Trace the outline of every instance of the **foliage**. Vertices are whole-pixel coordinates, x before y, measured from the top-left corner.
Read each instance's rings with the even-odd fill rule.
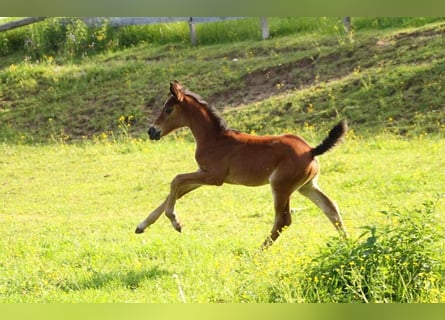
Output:
[[[304,283],[304,289],[309,300],[323,302],[423,302],[438,299],[443,282],[440,257],[436,254],[444,231],[442,227],[437,224],[438,216],[434,209],[434,203],[430,201],[424,203],[422,208],[406,211],[394,210],[382,212],[386,215],[387,224],[379,226],[374,225],[363,227],[366,231],[357,239],[346,241],[338,238],[332,239],[313,261],[311,267],[307,270],[309,275]]]

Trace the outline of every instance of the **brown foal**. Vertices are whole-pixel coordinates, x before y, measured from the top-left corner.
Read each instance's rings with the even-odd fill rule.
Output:
[[[315,157],[324,153],[332,148],[342,139],[347,129],[346,121],[342,121],[332,128],[327,137],[321,144],[314,148],[310,146],[301,138],[295,135],[288,134],[277,136],[254,136],[229,129],[223,119],[198,95],[187,90],[179,82],[175,81],[170,84],[171,95],[164,105],[160,115],[148,132],[151,140],[157,140],[180,127],[189,127],[196,141],[195,158],[199,168],[196,172],[177,175],[171,182],[170,192],[165,201],[137,226],[136,233],[141,233],[165,212],[175,229],[181,233],[181,226],[174,211],[176,201],[186,194],[203,185],[213,185],[220,186],[224,183],[252,186],[271,185],[275,212],[275,221],[270,234],[263,243],[264,248],[271,245],[279,236],[283,229],[291,224],[290,197],[295,190],[309,199],[320,208],[339,231],[346,237],[346,233],[337,205],[322,192],[317,184],[319,164]]]

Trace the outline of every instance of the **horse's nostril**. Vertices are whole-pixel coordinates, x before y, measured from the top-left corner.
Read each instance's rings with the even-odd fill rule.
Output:
[[[151,140],[159,140],[161,136],[161,131],[157,129],[154,127],[150,127],[148,130],[148,134]]]

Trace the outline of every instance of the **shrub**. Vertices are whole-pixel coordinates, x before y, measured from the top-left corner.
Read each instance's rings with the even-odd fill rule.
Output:
[[[404,212],[397,210],[381,212],[387,216],[389,223],[384,226],[364,226],[365,231],[358,240],[345,241],[339,238],[331,240],[328,244],[313,261],[308,271],[309,276],[304,280],[305,296],[308,301],[331,302],[407,302],[440,301],[439,288],[442,277],[440,271],[440,260],[443,255],[438,245],[442,239],[443,233],[439,228],[433,202],[425,202],[422,208]]]

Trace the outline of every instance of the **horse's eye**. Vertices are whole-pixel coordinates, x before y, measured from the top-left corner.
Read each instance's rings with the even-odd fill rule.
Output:
[[[169,106],[165,108],[165,112],[167,115],[171,114],[173,110],[173,106]]]

